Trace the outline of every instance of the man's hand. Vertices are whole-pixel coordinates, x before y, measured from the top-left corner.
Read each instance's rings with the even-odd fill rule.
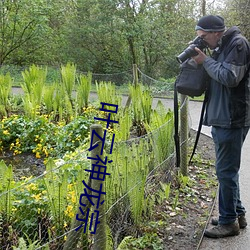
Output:
[[[197,56],[191,57],[194,59],[197,64],[203,64],[203,63],[207,56],[198,48],[196,46],[195,49],[198,54]]]

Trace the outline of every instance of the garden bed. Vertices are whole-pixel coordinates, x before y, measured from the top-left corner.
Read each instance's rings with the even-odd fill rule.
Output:
[[[213,207],[217,189],[217,182],[215,174],[214,161],[214,148],[212,139],[201,133],[200,139],[194,161],[189,167],[188,176],[190,178],[177,178],[176,168],[171,183],[171,190],[168,199],[163,199],[158,205],[156,204],[154,208],[154,215],[149,222],[143,224],[137,234],[137,238],[130,236],[125,238],[124,242],[127,242],[125,248],[119,248],[120,250],[125,249],[145,249],[179,250],[182,249],[193,250],[198,249],[202,239],[204,230],[211,211]],[[191,138],[195,137],[195,132],[191,130]]]

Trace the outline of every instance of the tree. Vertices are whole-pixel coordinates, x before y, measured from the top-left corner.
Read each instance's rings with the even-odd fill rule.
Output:
[[[0,34],[1,32],[0,41],[1,45],[0,52],[0,65],[1,65],[16,52],[29,41],[34,40],[42,30],[43,26],[42,26],[45,14],[44,8],[40,8],[37,4],[38,1],[18,0],[10,0],[6,1],[0,1],[0,8],[1,11],[0,16]],[[39,44],[36,44],[36,47],[30,48],[25,52],[30,53],[36,49],[36,48],[41,46],[40,42]]]
[[[235,1],[229,0],[225,0],[223,6],[224,7],[222,11],[221,10],[222,15],[225,19],[226,24],[228,27],[233,26],[239,26],[243,34],[249,39],[250,39],[250,21],[250,2],[246,0],[233,0]]]

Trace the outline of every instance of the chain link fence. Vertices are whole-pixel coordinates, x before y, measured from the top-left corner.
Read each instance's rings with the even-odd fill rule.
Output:
[[[174,132],[173,115],[168,120],[158,128],[140,137],[130,139],[125,141],[114,143],[112,158],[113,162],[107,168],[110,175],[106,177],[105,184],[105,222],[105,233],[102,237],[96,238],[93,232],[93,225],[88,228],[84,228],[84,221],[80,214],[81,200],[84,188],[83,182],[89,185],[89,173],[85,170],[89,168],[88,149],[78,148],[73,154],[66,154],[64,158],[56,160],[48,159],[45,164],[39,162],[39,168],[42,174],[18,177],[14,176],[17,170],[6,164],[7,161],[1,161],[0,166],[1,191],[0,196],[0,245],[2,250],[12,249],[95,249],[99,242],[106,245],[106,249],[119,249],[129,237],[138,235],[138,224],[144,220],[149,219],[154,212],[154,202],[161,197],[163,191],[161,183],[170,184],[175,170],[175,157],[173,136]],[[134,81],[132,72],[110,75],[93,74],[94,81],[114,81],[114,77],[119,82],[130,80]],[[152,88],[166,84],[164,92],[172,93],[172,84],[155,80],[138,70],[143,84]],[[187,113],[187,97],[182,102],[180,109]],[[77,213],[83,220],[75,224]],[[32,172],[31,166],[24,166],[28,173]],[[187,144],[186,138],[182,137],[181,145]],[[12,188],[17,181],[20,185],[18,187]],[[188,131],[185,124],[184,134]],[[91,218],[84,220],[90,222]],[[187,119],[185,114],[182,118]]]

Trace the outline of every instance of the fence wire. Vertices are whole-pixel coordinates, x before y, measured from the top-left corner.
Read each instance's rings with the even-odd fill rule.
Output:
[[[39,167],[45,172],[37,176],[24,177],[17,180],[12,172],[8,172],[8,168],[2,160],[0,171],[8,176],[2,186],[2,190],[0,194],[0,206],[2,213],[0,213],[0,245],[2,250],[11,249],[90,249],[95,235],[90,233],[90,229],[85,233],[76,233],[76,227],[72,227],[72,222],[75,218],[79,207],[79,198],[83,189],[82,180],[88,181],[88,175],[85,170],[89,168],[89,163],[86,150],[80,150],[74,153],[74,159],[67,158],[55,161],[50,160],[44,165]],[[115,143],[112,155],[113,163],[107,168],[111,174],[105,181],[106,198],[105,202],[106,210],[106,231],[107,237],[104,241],[107,245],[107,249],[117,249],[129,236],[138,234],[138,224],[153,214],[153,203],[160,195],[161,183],[171,183],[175,162],[175,157],[173,135],[173,116],[168,122],[162,125],[157,129],[143,136],[125,141]],[[142,83],[151,86],[158,85],[164,83],[153,79],[140,71]],[[77,241],[75,248],[65,248],[65,241],[73,235],[73,240]],[[94,75],[96,81],[113,81],[110,75]],[[14,181],[20,181],[20,186],[12,188]],[[127,72],[121,79],[129,79]],[[181,109],[187,105],[185,101],[180,108]],[[166,89],[172,91],[170,84]],[[95,244],[97,240],[103,241],[103,239],[95,239]]]

